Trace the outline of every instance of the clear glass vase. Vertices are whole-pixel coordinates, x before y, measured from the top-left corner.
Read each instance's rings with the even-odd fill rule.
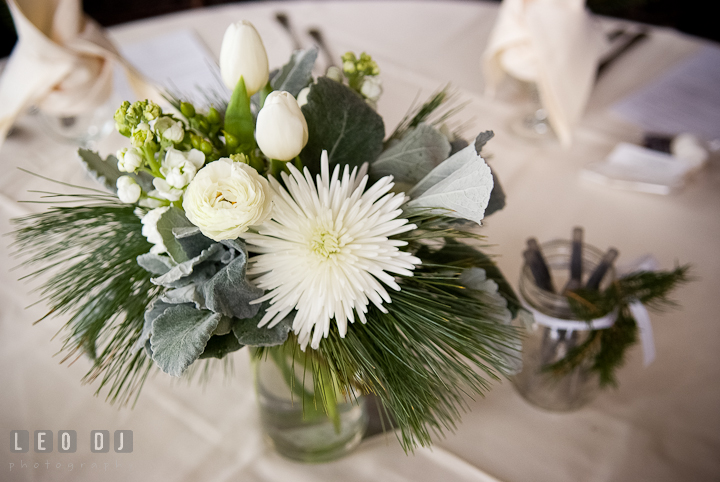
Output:
[[[527,263],[523,266],[518,291],[528,307],[536,312],[532,322],[527,326],[522,349],[523,367],[521,372],[512,379],[512,383],[520,394],[533,405],[552,411],[568,411],[577,410],[592,400],[599,392],[599,375],[591,370],[595,352],[584,358],[577,366],[559,371],[550,368],[566,357],[569,351],[583,344],[596,326],[602,326],[612,319],[612,314],[594,324],[574,319],[567,297],[544,290],[537,286],[530,267]],[[572,242],[563,240],[554,240],[541,245],[541,249],[556,287],[563,287],[569,278]],[[600,263],[604,254],[592,245],[582,244],[583,284]],[[604,289],[616,278],[612,266],[606,274],[599,288]],[[555,319],[551,324],[543,315]]]
[[[329,372],[321,369],[318,375],[313,368],[313,363],[304,363],[304,353],[292,355],[282,347],[273,347],[259,358],[254,358],[255,384],[262,424],[267,440],[279,454],[294,460],[310,463],[317,463],[335,460],[349,453],[357,447],[362,439],[368,424],[365,398],[357,393],[341,393],[336,383],[314,384],[314,376],[326,381],[330,378]],[[316,398],[314,385],[318,385],[320,392]]]

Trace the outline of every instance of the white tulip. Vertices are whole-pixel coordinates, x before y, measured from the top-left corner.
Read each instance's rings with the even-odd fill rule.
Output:
[[[116,152],[116,156],[118,160],[118,170],[125,172],[134,173],[144,164],[144,160],[139,150],[135,148],[124,148]]]
[[[151,253],[158,254],[165,252],[166,248],[164,244],[161,236],[157,228],[157,223],[162,215],[169,209],[169,206],[163,206],[150,211],[140,220],[143,225],[141,232],[153,246],[150,251]]]
[[[118,198],[124,203],[132,204],[138,201],[142,192],[141,188],[131,176],[120,176],[116,182]]]
[[[222,158],[207,165],[199,171],[187,188],[183,201],[183,206],[188,220],[198,227],[204,235],[216,241],[227,239],[235,239],[247,230],[251,226],[262,224],[269,216],[271,212],[273,192],[270,187],[268,181],[249,165],[226,158]]]
[[[256,125],[256,138],[258,146],[268,158],[284,161],[294,159],[308,142],[308,126],[303,114],[295,98],[287,92],[274,91],[268,96],[263,107],[258,114]]]
[[[251,96],[265,86],[269,79],[269,70],[267,54],[260,36],[252,24],[246,21],[242,21],[230,25],[226,31],[222,43],[220,55],[220,62],[221,76],[225,84],[230,90],[234,90],[241,76],[243,77],[248,95]]]

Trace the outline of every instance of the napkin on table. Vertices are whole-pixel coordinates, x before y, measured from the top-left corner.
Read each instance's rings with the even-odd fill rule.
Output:
[[[16,118],[28,106],[35,105],[45,112],[53,115],[72,116],[91,111],[105,103],[111,95],[114,66],[119,63],[123,66],[132,87],[141,98],[157,98],[157,91],[143,80],[141,76],[122,59],[99,25],[83,13],[80,0],[7,0],[17,30],[18,40],[0,79],[0,146]]]
[[[523,81],[536,82],[543,107],[547,110],[550,123],[562,144],[566,147],[570,145],[572,127],[581,116],[593,86],[598,61],[604,45],[604,40],[601,31],[584,7],[584,0],[503,0],[498,18],[483,58],[487,92],[492,95],[506,73]]]

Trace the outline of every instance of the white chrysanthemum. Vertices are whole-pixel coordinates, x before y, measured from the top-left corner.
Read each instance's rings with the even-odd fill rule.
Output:
[[[405,219],[398,218],[406,195],[390,193],[393,177],[384,177],[365,191],[368,181],[365,165],[361,170],[345,168],[340,179],[340,169],[337,165],[330,177],[327,154],[323,152],[321,160],[321,175],[317,177],[317,188],[308,169],[302,173],[288,163],[292,176],[282,173],[287,191],[273,178],[269,179],[275,193],[272,218],[260,226],[257,233],[246,233],[241,236],[248,242],[248,250],[259,254],[250,258],[248,274],[253,275],[255,284],[269,292],[252,303],[269,300],[271,305],[258,325],[272,327],[296,309],[292,329],[298,335],[303,351],[308,344],[317,349],[322,338],[329,333],[331,319],[335,319],[341,337],[345,336],[349,322],[354,322],[356,317],[364,323],[370,301],[384,312],[388,312],[382,303],[390,303],[391,299],[381,282],[395,290],[401,290],[391,273],[410,276],[419,259],[398,248],[408,243],[388,238],[416,228]]]

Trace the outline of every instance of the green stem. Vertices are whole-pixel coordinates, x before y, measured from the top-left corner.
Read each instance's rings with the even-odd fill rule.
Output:
[[[294,164],[296,168],[302,172],[304,167],[304,165],[302,161],[299,156],[295,156],[297,157],[294,160]]]
[[[286,170],[286,162],[277,160],[275,159],[271,159],[270,164],[270,174],[278,180],[280,180],[280,173]]]

